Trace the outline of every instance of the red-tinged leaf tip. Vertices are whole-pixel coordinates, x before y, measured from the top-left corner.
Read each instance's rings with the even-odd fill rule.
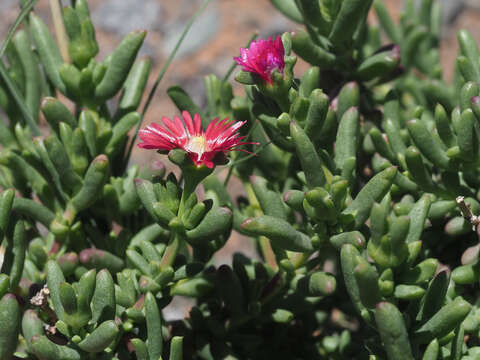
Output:
[[[79,256],[80,261],[83,265],[91,261],[90,260],[94,257],[103,258],[105,255],[103,251],[96,249],[91,248],[89,249],[82,250]]]
[[[360,264],[358,264],[354,269],[354,273],[356,273],[361,270],[364,266],[362,263]]]
[[[230,208],[226,207],[222,207],[219,209],[231,216],[232,214],[232,212]]]
[[[140,288],[144,288],[149,284],[149,280],[144,276],[142,275],[139,280],[139,284]]]
[[[330,279],[326,281],[325,285],[325,289],[328,295],[334,292],[336,288],[336,282],[333,280]]]
[[[106,273],[110,275],[110,273],[107,269],[103,269],[99,271],[98,275],[103,274],[101,273]]]
[[[30,343],[33,344],[41,338],[41,335],[37,334],[33,335],[30,339]]]
[[[17,300],[18,301],[16,297],[13,293],[9,293],[5,294],[2,298],[2,300],[13,299]]]
[[[401,53],[400,46],[396,45],[395,44],[391,51],[390,56],[395,60],[400,60],[401,58]]]
[[[36,311],[32,309],[27,309],[25,312],[25,316],[33,317],[37,317]]]
[[[358,84],[355,82],[350,82],[345,85],[345,86],[351,89],[353,89],[358,88]]]
[[[391,304],[387,302],[380,302],[376,304],[376,308],[380,310]]]
[[[58,260],[57,259],[58,264],[69,263],[78,263],[79,259],[79,257],[76,253],[72,252],[62,255]]]
[[[361,238],[363,237],[357,236],[355,240],[359,247],[363,247],[365,244],[364,239]]]
[[[249,218],[245,220],[241,223],[240,227],[241,225],[241,228],[244,228],[248,226],[255,218]]]
[[[60,242],[56,241],[55,240],[51,247],[49,251],[49,254],[55,254],[59,252],[61,247],[61,246]],[[55,219],[54,222],[56,221]]]
[[[480,96],[472,96],[470,99],[471,104],[477,105],[480,104]]]
[[[330,101],[329,108],[330,109],[334,111],[335,112],[337,111],[338,107],[338,96],[336,97]]]
[[[108,162],[108,159],[106,155],[105,154],[101,154],[99,155],[92,161],[97,163],[104,162]]]
[[[466,249],[462,255],[461,260],[462,265],[465,265],[470,264],[476,262],[479,256],[480,250],[480,244],[477,244]]]
[[[141,310],[143,308],[145,301],[145,294],[142,294],[135,304],[134,305],[133,307],[136,309]]]
[[[143,185],[146,181],[145,179],[139,178],[135,178],[134,180],[134,184],[137,186],[139,186]]]
[[[88,263],[92,256],[91,251],[92,253],[92,249],[86,249],[82,251],[81,252],[79,258],[81,263],[83,264]]]
[[[55,98],[51,97],[45,97],[41,102],[41,108],[45,107],[49,103],[56,100]]]

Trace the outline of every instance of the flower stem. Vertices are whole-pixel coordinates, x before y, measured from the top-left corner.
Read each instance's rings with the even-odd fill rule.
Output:
[[[213,171],[213,169],[197,169],[183,168],[184,182],[184,188],[181,197],[179,207],[177,213],[177,217],[180,221],[185,211],[185,204],[188,198],[194,193],[196,188],[201,181]],[[177,254],[183,242],[183,231],[179,230],[172,230],[171,239],[160,262],[160,267],[163,269],[173,264]]]
[[[175,231],[172,235],[172,239],[168,245],[162,258],[160,263],[160,267],[162,270],[172,265],[173,264],[177,254],[180,247],[181,238],[179,233]]]
[[[288,94],[288,92],[283,92],[283,91],[275,95],[275,100],[276,102],[279,106],[282,112],[289,113],[290,109],[290,100]]]
[[[182,195],[180,200],[179,209],[177,213],[177,217],[181,218],[185,210],[185,203],[189,197],[193,194],[196,188],[199,183],[197,180],[187,174],[188,175],[184,177],[184,188],[182,192]]]
[[[171,239],[169,243],[161,260],[160,264],[161,270],[173,264],[177,254],[179,250],[182,239],[182,234],[178,231],[172,231]],[[181,219],[185,209],[185,204],[186,200],[195,189],[193,186],[193,191],[190,188],[190,183],[187,188],[187,181],[185,181],[184,190],[183,190],[177,214],[177,218]]]

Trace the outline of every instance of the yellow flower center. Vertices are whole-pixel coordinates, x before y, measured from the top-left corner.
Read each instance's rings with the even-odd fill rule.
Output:
[[[195,136],[190,138],[186,146],[185,147],[186,150],[190,152],[197,153],[199,158],[200,158],[202,154],[206,151],[207,146],[207,142],[205,137],[203,136]]]

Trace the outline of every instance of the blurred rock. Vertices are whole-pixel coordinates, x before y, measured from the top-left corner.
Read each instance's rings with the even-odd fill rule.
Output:
[[[11,9],[17,6],[18,2],[17,0],[0,0],[0,12],[6,11]]]
[[[464,2],[460,0],[444,0],[442,1],[443,5],[443,12],[444,20],[447,24],[453,22],[463,9],[464,5]]]
[[[443,16],[444,22],[449,23],[453,22],[460,13],[462,10],[464,6],[464,0],[441,0],[438,2],[440,2],[443,8]],[[420,6],[421,0],[416,0],[416,7],[419,8]]]
[[[141,29],[151,30],[157,28],[161,22],[162,8],[158,1],[152,0],[138,0],[134,2],[130,0],[108,0],[103,2],[91,12],[94,24],[99,27],[105,30],[122,36],[134,30]]]
[[[162,309],[163,318],[167,321],[183,320],[188,314],[191,308],[195,303],[194,299],[189,298],[180,296],[175,296],[172,301],[169,305]]]
[[[474,9],[480,9],[480,4],[478,0],[466,0],[466,4],[470,7]],[[449,0],[451,1],[453,0]]]
[[[260,30],[259,37],[262,38],[267,38],[269,37],[274,38],[278,35],[282,35],[284,32],[296,29],[292,26],[292,22],[290,21],[280,13],[277,13],[269,23],[265,27]]]
[[[147,56],[151,58],[154,62],[155,63],[157,59],[157,50],[156,46],[152,42],[147,33],[147,37],[143,45],[142,46],[139,51],[139,57]]]
[[[178,59],[194,52],[208,43],[220,29],[221,23],[221,14],[217,6],[210,5],[196,20],[183,42],[177,54]],[[168,29],[166,29],[165,39],[162,47],[162,51],[165,56],[168,56],[174,48],[184,29],[188,22],[188,20],[181,20],[170,25]]]
[[[190,96],[196,105],[197,104],[200,108],[206,107],[206,97],[204,85],[204,80],[202,74],[198,74],[195,76],[180,76],[176,74],[172,74],[172,83],[181,86]]]

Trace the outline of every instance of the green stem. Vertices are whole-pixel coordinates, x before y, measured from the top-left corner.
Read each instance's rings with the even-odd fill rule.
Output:
[[[191,196],[199,183],[195,178],[191,177],[187,174],[184,178],[184,187],[180,201],[179,208],[177,215],[177,217],[181,218],[185,210],[185,203],[187,199]]]
[[[181,240],[180,235],[178,232],[173,232],[172,235],[172,239],[167,247],[163,256],[160,263],[160,267],[162,270],[172,265],[173,264],[179,249]]]
[[[224,181],[224,186],[226,187],[228,184],[230,179],[233,172],[234,167],[232,166],[230,166],[228,170],[227,176],[226,177]]]
[[[274,96],[276,102],[279,106],[282,112],[289,113],[290,109],[290,100],[288,94],[288,92],[283,92],[283,90],[280,94],[276,94],[275,98]]]
[[[184,176],[184,188],[181,197],[177,217],[180,221],[185,211],[185,204],[188,198],[194,193],[197,186],[203,179],[211,173],[211,171],[198,171],[195,169],[182,169]],[[172,265],[181,246],[183,241],[183,232],[179,231],[172,231],[171,239],[160,262],[161,270]]]
[[[165,268],[172,265],[180,248],[180,245],[182,241],[181,233],[178,231],[173,231],[171,236],[171,240],[167,247],[163,256],[161,260],[160,265],[161,269]],[[187,182],[185,182],[184,190],[183,190],[177,214],[177,218],[181,219],[185,209],[185,204],[186,200],[192,192],[189,185],[187,189]],[[196,190],[194,186],[193,191]]]

